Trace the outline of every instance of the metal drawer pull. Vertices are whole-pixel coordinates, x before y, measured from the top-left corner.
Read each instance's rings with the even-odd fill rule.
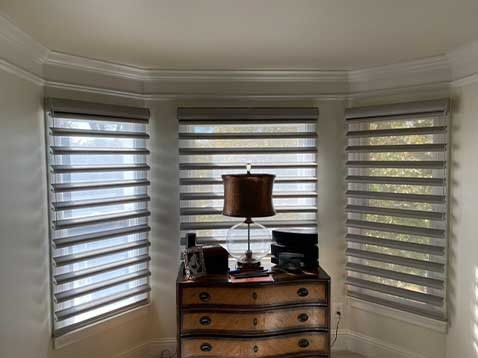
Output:
[[[305,313],[301,313],[303,314],[299,314],[298,317],[297,317],[300,322],[306,322],[309,318],[309,316]]]
[[[297,295],[301,297],[305,297],[308,296],[309,293],[307,289],[305,288],[299,288],[297,292]]]
[[[252,293],[252,297],[255,301],[256,300],[258,296],[256,292],[254,292]]]
[[[204,317],[201,317],[199,321],[200,321],[200,324],[206,326],[210,324],[211,324],[211,318],[207,316],[202,316]]]
[[[298,343],[298,346],[302,348],[305,348],[309,346],[309,341],[306,339],[300,339]]]
[[[258,322],[257,318],[254,318],[253,321],[253,325],[256,326],[257,326]]]
[[[203,343],[200,348],[202,352],[208,352],[212,351],[212,346],[208,343]]]
[[[256,344],[253,348],[253,350],[256,354],[259,350],[259,349],[257,345]]]
[[[199,295],[200,300],[204,302],[205,302],[209,301],[210,297],[210,294],[206,292],[201,292]]]

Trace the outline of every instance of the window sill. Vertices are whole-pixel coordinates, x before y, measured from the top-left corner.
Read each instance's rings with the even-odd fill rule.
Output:
[[[59,349],[87,338],[98,334],[106,330],[116,327],[132,320],[140,318],[149,315],[151,310],[151,303],[141,306],[113,317],[108,318],[77,330],[58,337],[53,337],[53,345],[54,349]]]
[[[383,316],[429,329],[441,333],[447,333],[448,329],[448,323],[445,321],[440,321],[424,317],[411,313],[398,310],[351,297],[347,297],[350,307]]]

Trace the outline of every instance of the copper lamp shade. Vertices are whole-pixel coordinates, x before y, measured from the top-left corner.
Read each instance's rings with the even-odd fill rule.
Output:
[[[222,175],[224,186],[224,200],[223,215],[235,217],[251,218],[258,217],[266,217],[275,215],[275,211],[273,206],[272,197],[273,186],[275,175],[267,174],[232,174]]]

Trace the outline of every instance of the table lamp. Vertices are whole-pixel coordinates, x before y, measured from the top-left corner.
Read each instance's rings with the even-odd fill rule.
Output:
[[[276,175],[266,174],[251,174],[251,165],[247,164],[247,174],[228,174],[222,175],[224,187],[224,200],[223,215],[234,217],[244,217],[244,221],[233,226],[228,230],[226,240],[228,253],[238,261],[238,268],[246,270],[258,269],[261,265],[260,260],[269,253],[271,240],[271,235],[267,229],[262,225],[252,220],[252,218],[274,216],[275,212],[272,201],[273,183]]]

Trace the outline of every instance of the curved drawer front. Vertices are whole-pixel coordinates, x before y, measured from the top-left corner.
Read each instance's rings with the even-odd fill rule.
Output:
[[[259,357],[263,358],[304,353],[305,354],[310,353],[310,356],[318,356],[327,354],[327,344],[328,340],[326,334],[309,332],[301,334],[277,336],[273,338],[248,339],[232,338],[214,338],[210,337],[192,338],[181,338],[182,352],[184,358],[201,357],[242,357],[244,358]]]
[[[284,309],[267,311],[253,312],[185,312],[182,318],[182,332],[186,333],[189,331],[220,331],[224,333],[239,334],[246,334],[278,331],[290,329],[305,328],[303,329],[320,328],[327,329],[326,307],[305,307],[304,308]]]
[[[249,305],[275,305],[299,303],[327,303],[326,283],[318,282],[315,283],[267,286],[259,287],[192,287],[184,288],[182,292],[182,304],[187,306],[194,305],[229,305],[234,306]]]

